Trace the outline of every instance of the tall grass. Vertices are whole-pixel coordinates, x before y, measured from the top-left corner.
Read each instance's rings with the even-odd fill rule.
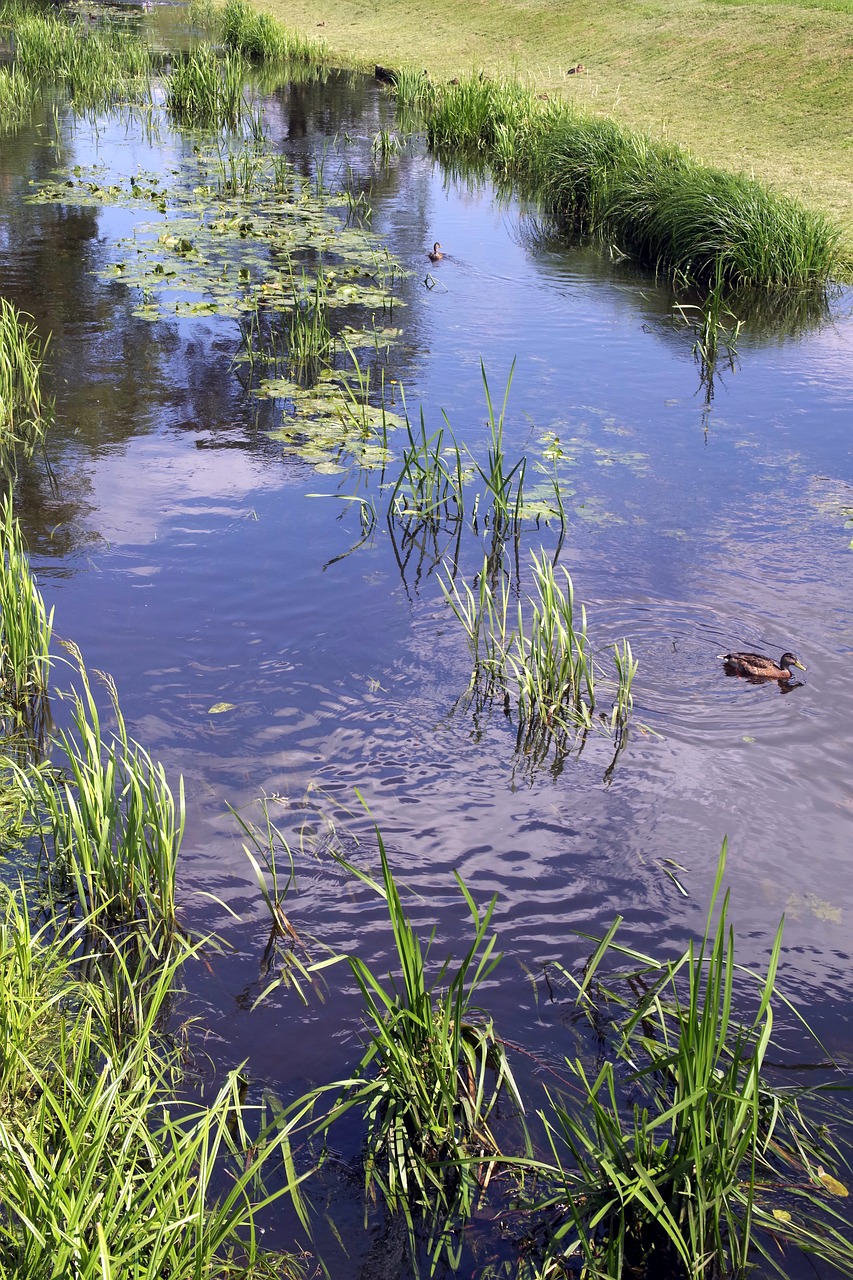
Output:
[[[244,1101],[242,1076],[233,1070],[212,1099],[196,1106],[180,1099],[181,1057],[177,1047],[156,1030],[180,969],[192,952],[185,948],[158,963],[156,982],[148,984],[148,1001],[133,1035],[117,1040],[111,1022],[111,990],[91,967],[80,977],[80,941],[99,925],[96,918],[81,922],[69,935],[53,918],[36,931],[23,885],[15,891],[3,886],[0,890],[0,1179],[4,1209],[0,1219],[0,1275],[39,1280],[71,1275],[82,1280],[143,1280],[248,1277],[264,1262],[264,1274],[299,1275],[298,1265],[284,1254],[264,1259],[255,1220],[260,1210],[283,1195],[298,1196],[286,1129],[279,1129],[271,1142],[262,1137],[266,1117]],[[266,1191],[261,1178],[274,1163],[279,1170],[276,1191]]]
[[[430,947],[424,949],[404,909],[380,833],[376,831],[383,876],[380,883],[347,862],[344,866],[386,900],[400,977],[383,979],[358,956],[347,957],[362,999],[368,1042],[352,1079],[341,1084],[341,1097],[317,1126],[325,1134],[346,1112],[357,1111],[365,1124],[365,1192],[371,1201],[378,1192],[391,1210],[403,1213],[414,1244],[424,1227],[434,1260],[445,1250],[457,1262],[459,1246],[452,1241],[456,1222],[469,1216],[501,1157],[491,1124],[500,1096],[505,1092],[519,1117],[524,1108],[502,1044],[488,1018],[474,1005],[478,992],[499,963],[495,937],[488,934],[496,899],[481,913],[457,872],[456,879],[471,917],[471,941],[456,968],[447,960],[429,977]]]
[[[13,514],[11,495],[6,493],[0,508],[0,700],[18,724],[30,732],[35,741],[41,741],[48,714],[47,705],[53,610],[48,611],[32,574],[18,523]]]
[[[766,1077],[783,928],[779,925],[763,979],[736,965],[727,891],[714,924],[726,863],[725,845],[720,857],[704,937],[674,961],[657,961],[614,942],[618,919],[598,945],[580,983],[573,979],[579,1008],[589,1016],[599,1043],[609,1029],[616,1056],[591,1073],[580,1058],[569,1063],[577,1093],[571,1105],[557,1098],[543,1114],[551,1145],[552,1163],[538,1171],[554,1179],[553,1191],[538,1202],[538,1211],[552,1216],[542,1274],[558,1275],[580,1263],[586,1276],[615,1280],[624,1275],[679,1275],[692,1278],[747,1274],[758,1257],[779,1274],[789,1274],[780,1247],[784,1243],[853,1275],[853,1254],[847,1218],[833,1209],[832,1194],[844,1195],[844,1187],[822,1168],[832,1144],[806,1118],[799,1102],[811,1090],[773,1086]],[[741,1021],[736,1008],[736,991],[745,978],[754,991],[754,1014]],[[617,956],[623,971],[602,978],[604,961]]]
[[[125,28],[111,26],[90,31],[81,22],[70,22],[59,16],[23,9],[12,13],[11,23],[13,35],[15,63],[18,70],[32,79],[63,86],[77,106],[96,107],[118,100],[130,98],[137,100],[148,95],[153,64],[149,49],[135,33]]]
[[[36,98],[36,86],[31,77],[15,66],[0,66],[0,130],[5,131],[13,129],[22,123],[29,116]]]
[[[601,663],[595,658],[588,633],[586,606],[575,607],[573,581],[565,568],[560,575],[544,553],[532,555],[533,590],[526,603],[519,598],[514,627],[510,611],[510,583],[501,565],[493,566],[486,555],[476,591],[463,582],[461,591],[452,574],[441,584],[446,600],[466,632],[473,661],[472,686],[489,699],[502,693],[507,710],[513,702],[518,714],[518,747],[526,753],[540,759],[553,743],[561,755],[581,737],[596,728],[604,728],[618,738],[623,734],[633,707],[632,685],[638,667],[627,640],[614,647],[614,676],[606,682]],[[596,713],[603,682],[611,695],[611,708],[605,716]]]
[[[221,58],[210,45],[201,45],[176,62],[166,84],[166,106],[176,122],[195,127],[235,127],[250,114],[244,90],[246,63],[240,54],[230,51]]]
[[[300,62],[321,65],[328,61],[328,48],[325,41],[307,37],[286,27],[269,14],[257,10],[246,0],[227,0],[221,15],[222,38],[227,47],[256,60]]]
[[[841,232],[825,215],[744,175],[732,174],[700,164],[683,148],[634,132],[563,102],[542,103],[516,81],[497,83],[473,75],[456,85],[434,85],[428,93],[415,77],[400,77],[396,89],[402,109],[422,115],[432,147],[481,157],[498,173],[538,200],[558,224],[610,243],[655,269],[681,279],[708,283],[719,275],[732,286],[774,288],[822,285],[845,270]]]
[[[19,450],[30,451],[43,437],[52,409],[43,392],[41,382],[42,366],[48,343],[40,339],[34,325],[7,299],[0,296],[0,462],[12,461]]]
[[[173,931],[176,923],[176,867],[184,826],[183,779],[179,781],[177,800],[169,786],[163,766],[129,736],[114,684],[104,679],[116,727],[110,734],[102,725],[99,709],[80,655],[75,650],[83,692],[70,693],[73,730],[60,730],[56,741],[64,756],[62,773],[46,768],[30,771],[17,767],[18,781],[32,811],[41,822],[42,841],[51,870],[72,888],[84,914],[122,925],[143,921],[152,930]]]

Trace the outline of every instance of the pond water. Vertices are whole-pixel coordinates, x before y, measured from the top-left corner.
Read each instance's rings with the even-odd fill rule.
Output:
[[[464,698],[471,667],[464,634],[441,594],[442,555],[458,554],[460,578],[473,584],[488,536],[466,528],[457,552],[449,534],[434,553],[399,543],[380,472],[312,462],[274,439],[287,409],[247,392],[236,318],[212,313],[141,315],[142,293],[114,270],[140,226],[172,215],[126,203],[30,203],[35,183],[158,172],[165,186],[198,163],[195,135],[171,131],[164,113],[76,118],[46,113],[0,143],[0,290],[52,334],[49,363],[58,416],[47,445],[51,472],[37,465],[21,479],[17,506],[58,634],[79,643],[88,666],[113,673],[132,733],[187,786],[187,830],[179,879],[186,920],[220,931],[234,949],[192,972],[187,1010],[202,1014],[217,1072],[249,1059],[251,1077],[286,1095],[345,1075],[358,1057],[359,1004],[341,976],[304,1009],[292,992],[276,991],[256,1010],[266,918],[229,804],[249,815],[265,792],[285,832],[333,820],[351,857],[376,869],[376,848],[357,790],[380,828],[418,926],[436,930],[436,955],[463,947],[466,915],[452,876],[456,868],[480,903],[496,894],[495,923],[505,957],[486,994],[498,1031],[529,1054],[532,1081],[573,1049],[567,994],[553,998],[539,976],[548,960],[576,965],[589,951],[578,931],[598,933],[623,914],[622,941],[662,956],[701,930],[724,837],[740,960],[762,967],[784,911],[783,989],[799,1001],[837,1059],[850,1062],[853,899],[853,548],[853,293],[842,290],[818,313],[747,321],[734,363],[705,395],[687,327],[676,322],[671,290],[615,253],[561,242],[483,179],[448,172],[415,138],[383,162],[372,139],[395,126],[393,103],[372,80],[341,74],[269,93],[262,113],[270,145],[311,182],[369,193],[372,233],[404,270],[392,315],[375,310],[375,325],[400,329],[386,359],[390,408],[423,412],[431,430],[447,415],[457,439],[481,459],[489,440],[480,360],[498,402],[515,361],[506,422],[507,455],[535,461],[558,452],[567,520],[559,556],[586,607],[597,648],[627,636],[639,661],[633,722],[613,770],[611,740],[594,736],[558,769],[517,756],[514,724],[497,708],[476,716]],[[288,915],[316,957],[325,945],[391,964],[391,937],[380,905],[324,855],[322,843],[298,853]],[[727,678],[717,655],[738,648],[778,654],[791,647],[809,668],[791,690]],[[525,521],[517,545],[525,588],[532,550],[557,551],[557,525]],[[355,496],[373,501],[379,519],[364,541]],[[330,1264],[334,1275],[370,1273],[358,1257]],[[447,255],[433,266],[425,252],[438,239]]]

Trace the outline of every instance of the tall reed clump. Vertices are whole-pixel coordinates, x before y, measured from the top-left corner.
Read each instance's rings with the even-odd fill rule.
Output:
[[[168,783],[163,766],[129,736],[112,680],[104,678],[116,726],[110,734],[102,725],[98,706],[79,652],[71,649],[78,663],[83,692],[70,694],[73,730],[60,730],[55,741],[63,753],[63,768],[17,769],[18,782],[41,829],[41,838],[55,885],[66,883],[73,889],[83,913],[120,925],[143,922],[152,930],[173,931],[176,921],[176,867],[184,826],[183,779],[179,781],[177,800]]]
[[[532,555],[533,591],[526,603],[518,600],[515,627],[510,620],[510,584],[501,564],[495,569],[486,555],[476,591],[464,583],[461,591],[450,573],[441,586],[447,601],[466,632],[473,660],[472,684],[486,699],[501,695],[507,707],[514,701],[518,715],[518,746],[527,753],[539,757],[554,743],[559,754],[569,749],[578,736],[600,727],[620,738],[626,728],[633,706],[632,684],[638,668],[627,639],[614,647],[615,677],[608,682],[612,705],[606,715],[596,714],[604,674],[594,656],[588,632],[586,609],[575,605],[573,583],[566,569],[560,575],[544,553]]]
[[[328,61],[328,47],[325,41],[310,38],[287,28],[268,13],[258,11],[246,0],[227,0],[221,15],[222,38],[227,47],[255,60],[300,62],[321,65]]]
[[[22,123],[30,115],[36,96],[36,86],[32,79],[18,68],[14,67],[2,66],[0,70],[0,131],[12,130]]]
[[[0,1185],[3,1189],[3,1212],[0,1216],[0,1275],[39,1280],[71,1275],[81,1280],[111,1280],[131,1275],[138,1280],[198,1280],[202,1276],[217,1280],[256,1274],[298,1276],[298,1263],[283,1254],[263,1256],[256,1219],[263,1207],[287,1194],[302,1211],[285,1128],[266,1141],[264,1111],[245,1103],[241,1074],[232,1070],[215,1096],[193,1106],[180,1096],[181,1058],[179,1047],[158,1031],[182,966],[193,951],[185,946],[158,962],[155,979],[147,981],[132,1034],[116,1038],[111,979],[105,963],[81,968],[81,947],[100,922],[95,918],[82,921],[68,933],[54,917],[35,930],[24,886],[0,888]],[[128,992],[139,992],[138,974],[131,966],[124,975]],[[276,1190],[267,1191],[261,1178],[276,1165]],[[123,963],[118,950],[112,963]]]
[[[15,67],[33,80],[49,82],[63,86],[77,106],[98,107],[121,99],[147,97],[153,65],[150,51],[137,34],[127,29],[112,26],[92,31],[79,22],[70,22],[61,17],[24,9],[11,14]]]
[[[341,1091],[338,1100],[317,1126],[325,1134],[340,1117],[351,1111],[360,1113],[366,1126],[365,1187],[370,1202],[380,1193],[390,1210],[403,1213],[414,1244],[425,1228],[427,1244],[435,1259],[447,1249],[453,1262],[458,1247],[453,1238],[458,1221],[469,1216],[502,1156],[490,1123],[504,1092],[518,1118],[524,1110],[502,1041],[495,1035],[491,1021],[475,1005],[476,996],[499,962],[495,937],[488,934],[495,898],[482,915],[457,872],[456,879],[471,917],[471,943],[455,969],[448,958],[431,978],[428,974],[429,946],[425,951],[403,907],[382,839],[377,830],[382,872],[381,884],[349,863],[342,864],[386,900],[401,978],[383,979],[357,956],[346,957],[363,1000],[368,1045],[351,1079],[322,1091]]]
[[[550,1140],[552,1159],[537,1166],[540,1175],[552,1181],[552,1189],[536,1206],[550,1224],[541,1275],[560,1276],[582,1267],[584,1276],[612,1280],[629,1275],[668,1275],[691,1278],[746,1275],[760,1256],[776,1274],[787,1275],[784,1245],[829,1263],[846,1276],[853,1275],[850,1221],[839,1209],[847,1190],[820,1162],[836,1154],[825,1132],[807,1119],[800,1104],[806,1095],[821,1095],[820,1087],[775,1087],[767,1078],[782,931],[780,923],[763,979],[737,965],[727,891],[713,923],[727,860],[723,845],[704,937],[674,961],[657,961],[613,942],[619,919],[599,943],[580,983],[573,979],[579,1008],[590,1018],[598,1044],[608,1036],[616,1054],[592,1073],[580,1058],[568,1062],[575,1090],[570,1104],[554,1097],[542,1115]],[[753,991],[754,1014],[742,1021],[736,1011],[736,990],[745,977]],[[603,962],[617,956],[622,972],[601,977]]]
[[[401,78],[396,89],[402,109],[421,113],[431,146],[480,157],[539,201],[561,226],[611,242],[648,265],[671,276],[700,283],[714,282],[719,272],[729,286],[772,288],[821,286],[847,269],[840,230],[827,216],[744,175],[732,174],[700,164],[685,149],[630,130],[564,102],[542,103],[515,81],[496,83],[474,75],[455,85],[434,86],[429,95],[410,78]]]
[[[43,437],[52,412],[52,406],[43,394],[41,382],[42,367],[47,344],[40,339],[34,325],[8,299],[0,297],[0,464],[13,460],[19,450],[30,452]]]
[[[250,113],[244,90],[246,63],[239,53],[229,51],[221,58],[210,45],[201,45],[176,62],[166,82],[166,106],[177,123],[198,127],[236,127]]]
[[[47,695],[53,615],[53,610],[48,611],[30,568],[18,522],[13,515],[11,495],[6,493],[0,508],[0,700],[3,712],[11,715],[16,723],[30,732],[35,740],[40,741],[47,717]]]

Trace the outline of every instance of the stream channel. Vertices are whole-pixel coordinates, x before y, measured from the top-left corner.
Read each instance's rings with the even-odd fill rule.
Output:
[[[284,157],[305,193],[350,191],[318,202],[300,261],[360,282],[331,309],[333,333],[351,325],[375,388],[384,370],[387,410],[437,430],[444,410],[459,445],[482,463],[489,443],[481,360],[498,407],[514,361],[504,440],[509,460],[526,457],[530,509],[506,558],[528,592],[531,552],[542,550],[570,571],[598,653],[627,637],[638,661],[632,717],[619,758],[607,733],[592,733],[579,753],[536,760],[516,750],[516,720],[465,698],[472,667],[465,635],[440,589],[451,564],[473,586],[492,535],[484,520],[413,538],[387,518],[394,467],[336,443],[327,423],[312,434],[310,403],[253,393],[232,283],[263,279],[271,258],[263,242],[232,236],[211,249],[189,231],[194,191],[210,179],[212,136],[172,129],[164,109],[75,117],[61,104],[0,141],[0,289],[52,336],[47,364],[57,407],[44,464],[34,462],[19,482],[17,509],[57,634],[78,644],[89,667],[113,674],[131,732],[187,787],[187,826],[179,874],[182,911],[191,928],[219,930],[232,949],[190,969],[183,1012],[202,1017],[213,1075],[247,1060],[253,1085],[292,1098],[309,1085],[344,1078],[359,1057],[359,999],[339,969],[306,1008],[284,987],[260,1001],[268,920],[229,805],[254,818],[262,794],[296,850],[288,916],[314,957],[326,947],[358,953],[380,972],[394,962],[384,907],[325,853],[331,823],[349,857],[376,871],[375,819],[422,937],[435,929],[435,956],[463,950],[468,920],[452,874],[457,869],[480,904],[497,895],[494,923],[505,956],[483,996],[500,1034],[523,1050],[518,1072],[532,1094],[578,1045],[570,995],[542,978],[550,961],[576,966],[618,913],[623,943],[665,956],[701,933],[723,838],[740,961],[761,969],[785,912],[781,981],[840,1064],[850,1064],[853,901],[853,291],[836,290],[823,307],[750,308],[732,362],[703,387],[691,330],[670,287],[606,248],[567,244],[482,176],[448,171],[415,136],[383,155],[381,130],[398,137],[393,98],[370,78],[338,72],[265,91],[261,110],[267,151]],[[797,653],[808,669],[795,688],[728,678],[717,655],[734,649]],[[333,1276],[381,1274],[370,1240],[347,1261],[330,1250]],[[778,1029],[793,1064],[816,1051],[785,1016]],[[142,20],[170,40],[180,11],[156,8]],[[555,473],[564,499],[565,527],[546,509]],[[358,1225],[358,1174],[348,1184]],[[401,427],[386,442],[399,461]],[[362,229],[358,193],[373,211]],[[436,239],[446,257],[427,260]]]

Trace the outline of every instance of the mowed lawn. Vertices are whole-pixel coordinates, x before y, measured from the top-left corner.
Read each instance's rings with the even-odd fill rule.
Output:
[[[750,173],[835,215],[853,243],[853,0],[811,0],[809,4],[693,0],[448,0],[418,5],[413,0],[259,0],[259,4],[288,25],[326,38],[337,60],[346,65],[417,65],[438,78],[450,78],[477,68],[493,75],[515,73],[534,84],[539,93],[574,95],[595,111],[690,146],[698,157],[715,165]],[[579,62],[586,68],[579,76],[565,73]]]

